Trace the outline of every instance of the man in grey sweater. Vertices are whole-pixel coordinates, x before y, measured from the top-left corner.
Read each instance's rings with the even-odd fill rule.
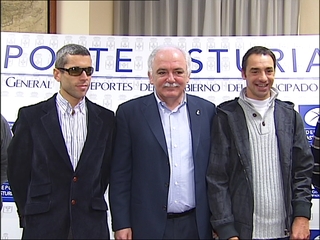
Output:
[[[211,224],[220,239],[289,239],[310,239],[309,222],[311,214],[311,182],[314,160],[305,134],[304,127],[301,117],[294,109],[293,103],[284,102],[277,99],[278,93],[277,89],[272,87],[275,78],[276,58],[272,51],[264,47],[256,46],[248,50],[242,59],[242,78],[246,80],[246,86],[241,92],[239,98],[222,103],[218,108],[217,114],[213,121],[210,163],[207,171],[208,193],[210,208],[212,212]]]

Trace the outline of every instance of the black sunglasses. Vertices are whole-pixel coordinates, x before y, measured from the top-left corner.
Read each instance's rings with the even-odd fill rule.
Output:
[[[64,68],[58,68],[56,69],[62,70],[68,72],[69,75],[74,76],[80,76],[84,70],[87,76],[91,76],[93,74],[94,70],[94,68],[92,67],[80,68],[82,67],[72,67],[68,69]]]

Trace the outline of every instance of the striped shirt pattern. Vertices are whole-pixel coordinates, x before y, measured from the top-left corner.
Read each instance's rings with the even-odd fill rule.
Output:
[[[85,104],[85,98],[83,99],[73,108],[67,100],[63,98],[59,92],[56,98],[56,103],[60,125],[67,149],[73,169],[75,170],[78,162],[86,139],[87,133],[87,110]]]

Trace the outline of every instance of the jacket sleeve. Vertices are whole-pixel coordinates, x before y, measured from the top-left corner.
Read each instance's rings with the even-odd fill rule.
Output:
[[[8,123],[5,118],[1,115],[1,184],[5,182],[7,179],[7,167],[8,163],[7,154],[7,149],[12,137],[11,131]]]
[[[214,117],[213,122],[211,136],[211,150],[209,164],[207,172],[208,194],[209,205],[212,214],[210,222],[213,228],[217,233],[220,239],[227,239],[234,236],[239,236],[234,225],[234,220],[231,203],[231,198],[228,187],[229,183],[228,169],[230,157],[231,143],[230,134],[226,117],[219,113]]]
[[[23,218],[27,197],[28,188],[30,180],[31,167],[32,149],[32,141],[30,129],[28,125],[28,121],[24,114],[23,110],[19,109],[18,117],[12,129],[14,134],[12,139],[8,148],[8,180],[13,196],[14,200],[16,204],[18,213],[20,220],[20,227],[23,227]]]
[[[313,173],[312,182],[317,191],[320,193],[320,118],[319,116],[315,130],[315,132],[312,143],[311,148],[315,163],[314,162],[314,166]]]
[[[110,168],[113,151],[114,147],[115,129],[115,115],[110,113],[104,117],[109,120],[105,123],[110,131],[107,130],[105,134],[106,134],[107,138],[106,146],[103,158],[102,166],[101,169],[102,183],[101,182],[104,192],[107,188],[109,184],[110,178]]]
[[[292,163],[292,183],[293,195],[292,199],[293,211],[293,217],[301,216],[310,219],[311,215],[311,197],[312,199],[311,190],[312,172],[314,164],[314,161],[310,147],[310,145],[307,140],[302,119],[299,113],[295,112],[295,130],[293,142]]]
[[[131,179],[131,171],[132,165],[131,154],[131,141],[130,132],[127,120],[125,113],[120,106],[116,113],[116,132],[115,145],[114,152],[111,164],[110,182],[109,189],[109,200],[112,219],[112,227],[113,231],[131,227],[130,214],[130,201]]]

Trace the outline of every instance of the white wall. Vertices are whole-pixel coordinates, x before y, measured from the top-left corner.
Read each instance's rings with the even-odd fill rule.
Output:
[[[57,33],[62,34],[80,34],[103,35],[113,35],[113,1],[67,1],[59,0],[57,3]],[[300,20],[299,33],[300,35],[307,34],[319,34],[319,0],[301,0],[300,9]]]
[[[307,34],[319,34],[319,0],[301,0],[300,7],[300,20],[299,33],[300,35]]]
[[[56,17],[57,21],[56,28],[58,34],[69,34],[102,35],[113,35],[113,1],[60,1],[60,0],[56,2],[57,6],[57,10]]]

